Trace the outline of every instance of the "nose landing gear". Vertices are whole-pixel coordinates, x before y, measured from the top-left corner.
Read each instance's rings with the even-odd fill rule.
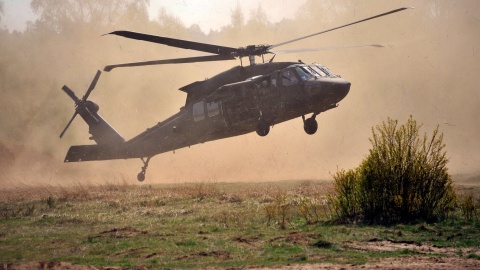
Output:
[[[304,124],[304,130],[307,134],[311,135],[315,134],[318,128],[318,124],[315,118],[317,114],[314,113],[311,118],[305,119],[305,117],[306,116],[302,115],[302,119]]]

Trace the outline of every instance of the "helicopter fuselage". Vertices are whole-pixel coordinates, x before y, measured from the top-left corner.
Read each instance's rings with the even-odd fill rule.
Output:
[[[320,113],[333,108],[349,93],[350,83],[329,71],[326,67],[319,65],[306,65],[302,63],[285,62],[283,63],[268,63],[245,67],[235,67],[210,79],[188,85],[179,90],[187,92],[187,100],[185,106],[181,108],[179,112],[127,141],[122,143],[106,144],[97,142],[98,145],[72,146],[67,154],[65,162],[96,160],[137,158],[148,158],[158,154],[206,142],[245,134],[256,131],[259,135],[264,136],[268,133],[269,127],[286,121],[313,113],[313,119]],[[258,76],[250,77],[253,73]]]
[[[98,71],[83,98],[78,98],[72,90],[65,85],[61,88],[75,103],[75,112],[60,135],[60,139],[78,114],[88,124],[91,137],[97,144],[89,145],[70,146],[64,162],[137,158],[141,158],[144,164],[137,178],[140,182],[144,180],[149,161],[154,155],[206,142],[241,135],[255,131],[260,136],[266,136],[272,126],[298,117],[302,117],[304,130],[309,135],[316,133],[318,126],[316,115],[336,107],[338,103],[349,93],[351,83],[332,73],[325,67],[318,64],[307,65],[302,62],[272,62],[275,56],[267,63],[255,64],[255,58],[278,53],[278,47],[409,9],[413,7],[402,7],[366,18],[272,45],[248,45],[244,47],[231,47],[122,30],[114,31],[106,34],[183,49],[208,53],[208,55],[117,64],[105,66],[104,71],[109,72],[114,69],[132,67],[173,64],[181,64],[233,60],[248,57],[250,66],[237,66],[206,80],[192,83],[181,88],[187,95],[186,102],[179,112],[136,136],[126,142],[98,113],[99,107],[88,99],[97,82],[101,72]],[[283,53],[326,50],[326,48],[285,50]],[[380,45],[355,46],[356,47],[384,47]],[[311,113],[309,119],[304,116]]]

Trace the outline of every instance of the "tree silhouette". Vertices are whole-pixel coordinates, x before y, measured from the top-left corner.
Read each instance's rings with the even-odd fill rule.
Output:
[[[3,1],[0,0],[0,23],[2,18],[2,17],[4,13],[4,5]]]
[[[147,8],[144,4],[137,2],[132,2],[126,6],[121,14],[115,22],[111,22],[111,24],[116,23],[113,25],[113,29],[129,29],[134,31],[143,32],[150,32],[150,26],[158,27],[157,23],[150,21]],[[105,26],[110,27],[110,24]]]
[[[246,25],[247,31],[252,32],[264,32],[269,30],[269,28],[270,24],[268,20],[267,15],[261,4],[259,4],[256,10],[251,10],[250,14],[250,18],[247,23]]]
[[[231,24],[234,29],[241,29],[243,26],[245,22],[245,20],[243,12],[240,6],[237,4],[236,8],[231,12]]]
[[[145,10],[149,3],[149,0],[129,0],[107,1],[85,0],[66,0],[62,1],[50,0],[33,0],[31,4],[32,9],[35,13],[40,15],[38,22],[58,32],[62,32],[70,30],[72,25],[77,26],[83,24],[88,24],[93,27],[104,26],[110,24],[114,25],[125,11],[134,7]]]
[[[162,35],[170,36],[174,36],[177,38],[186,38],[185,33],[185,28],[180,19],[174,15],[168,13],[166,9],[163,6],[159,11],[158,15],[157,20],[160,25]]]

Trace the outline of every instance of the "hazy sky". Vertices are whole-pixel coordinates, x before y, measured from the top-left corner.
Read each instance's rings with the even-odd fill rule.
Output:
[[[370,44],[383,44],[385,48],[364,48],[323,52],[309,52],[277,56],[275,61],[295,61],[302,58],[307,64],[318,61],[352,83],[351,91],[338,108],[319,115],[319,130],[315,136],[305,136],[300,118],[275,126],[265,139],[254,133],[208,143],[154,157],[149,170],[149,181],[183,182],[188,181],[241,181],[295,179],[329,179],[336,170],[354,168],[362,161],[370,146],[371,128],[390,117],[404,123],[410,114],[423,126],[421,132],[431,132],[438,124],[445,137],[451,174],[480,172],[480,148],[478,116],[480,112],[480,81],[476,79],[480,68],[480,0],[463,0],[461,5],[455,1],[425,0],[321,0],[310,3],[306,18],[296,18],[279,26],[250,32],[247,26],[235,36],[224,33],[210,36],[213,43],[234,46],[264,43],[272,44],[378,14],[404,6],[415,6],[415,9],[367,22],[297,43],[292,49]],[[86,125],[77,119],[61,142],[57,137],[73,112],[72,103],[60,90],[65,83],[80,93],[88,87],[95,70],[105,65],[133,61],[162,59],[174,53],[175,49],[114,37],[100,37],[96,30],[60,36],[49,33],[43,36],[33,32],[28,35],[5,35],[13,41],[2,46],[8,80],[1,80],[3,112],[19,112],[2,123],[2,142],[15,149],[15,143],[25,143],[25,155],[12,172],[24,180],[31,171],[33,176],[47,174],[57,178],[57,172],[80,172],[81,178],[86,171],[99,178],[117,175],[134,179],[141,166],[140,160],[82,163],[65,165],[61,162],[69,146],[76,144],[90,144]],[[103,74],[93,98],[102,108],[102,114],[127,140],[176,112],[185,102],[185,94],[177,89],[192,82],[199,81],[231,68],[239,62],[224,62],[198,63],[192,65],[133,68]],[[196,23],[206,31],[230,24],[232,12],[239,4],[246,18],[261,4],[270,22],[293,17],[307,1],[267,0],[202,1],[198,0],[171,1],[163,0],[150,2],[151,17],[155,19],[162,8],[189,26]],[[1,26],[22,31],[26,21],[36,21],[30,10],[30,0],[0,0],[6,4]],[[27,171],[33,160],[40,165]],[[59,182],[64,177],[58,173]],[[185,35],[190,40],[196,37]]]
[[[163,7],[171,14],[176,16],[188,27],[193,24],[198,24],[204,32],[208,33],[210,29],[217,30],[230,23],[230,19],[231,11],[239,5],[244,12],[247,20],[251,10],[256,10],[260,4],[267,12],[268,19],[272,22],[277,22],[284,18],[293,18],[298,8],[307,0],[244,0],[240,1],[228,0],[212,0],[208,1],[200,0],[183,0],[173,1],[151,0],[149,9],[150,18],[154,18],[158,15],[158,11]],[[25,29],[27,21],[35,21],[35,16],[30,8],[30,4],[31,0],[4,0],[5,6],[5,13],[1,23],[11,30],[17,30],[21,31]]]
[[[26,26],[26,22],[33,20],[35,16],[30,8],[30,4],[31,0],[4,0],[4,5],[5,11],[4,15],[2,19],[2,24],[11,30],[24,30]]]

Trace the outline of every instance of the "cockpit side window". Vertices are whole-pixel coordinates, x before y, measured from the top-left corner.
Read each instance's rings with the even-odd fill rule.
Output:
[[[295,74],[293,69],[286,69],[288,70],[284,70],[281,74],[281,78],[283,86],[288,86],[296,84],[299,82],[298,79]]]

